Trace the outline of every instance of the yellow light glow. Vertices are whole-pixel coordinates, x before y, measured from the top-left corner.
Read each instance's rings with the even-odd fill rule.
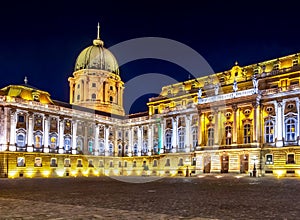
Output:
[[[28,169],[26,173],[26,177],[32,178],[34,175],[34,171],[32,169]]]
[[[60,170],[56,171],[56,172],[59,177],[63,177],[64,175],[64,170]]]
[[[98,170],[94,170],[93,173],[95,176],[99,176],[99,174],[100,174]]]
[[[175,176],[177,172],[176,171],[172,171],[170,172],[171,176]]]
[[[224,176],[218,175],[214,176],[217,178],[222,178]]]
[[[295,170],[295,174],[299,177],[300,177],[300,170]]]
[[[109,176],[109,170],[105,170],[104,173],[106,176]]]
[[[71,173],[72,176],[76,177],[78,173],[77,172],[76,170],[72,170]]]
[[[50,173],[50,171],[48,170],[44,170],[42,173],[44,177],[49,177]]]
[[[275,175],[279,178],[283,176],[285,173],[285,171],[283,170],[275,170],[273,171]]]
[[[206,177],[203,175],[199,175],[196,177],[201,178]]]
[[[82,172],[84,176],[86,176],[87,177],[89,173],[89,170],[86,170]]]
[[[240,175],[238,175],[234,177],[238,179],[244,177]]]
[[[142,172],[143,171],[137,170],[136,173],[139,177],[140,176]]]
[[[15,178],[17,173],[17,171],[9,171],[8,176],[10,178]]]

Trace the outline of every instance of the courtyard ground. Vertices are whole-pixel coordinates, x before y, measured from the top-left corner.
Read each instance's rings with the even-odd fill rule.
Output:
[[[245,176],[238,179],[236,175],[223,175],[208,175],[200,177],[163,178],[144,183],[131,183],[119,181],[108,177],[88,178],[79,178],[27,179],[23,178],[15,179],[0,179],[0,219],[300,219],[300,179],[293,177],[288,178],[264,177],[256,178]]]

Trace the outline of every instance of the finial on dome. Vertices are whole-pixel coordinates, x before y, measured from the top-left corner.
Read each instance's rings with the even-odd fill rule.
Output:
[[[27,85],[28,81],[27,76],[25,76],[24,81],[25,85]]]
[[[100,37],[100,25],[98,21],[97,30],[97,38],[99,41]]]
[[[93,43],[95,46],[103,46],[104,44],[102,40],[100,40],[100,25],[98,21],[97,30],[97,39],[94,40]]]
[[[235,61],[235,66],[238,66],[238,61]]]

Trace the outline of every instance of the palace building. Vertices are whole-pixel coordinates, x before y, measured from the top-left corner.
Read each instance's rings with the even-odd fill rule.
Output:
[[[100,39],[98,27],[98,36],[92,45],[83,50],[77,58],[73,74],[69,79],[70,95],[69,103],[52,100],[50,93],[29,85],[27,79],[23,85],[9,85],[0,90],[0,176],[13,178],[20,177],[55,177],[139,175],[162,176],[177,176],[196,175],[206,173],[242,173],[262,176],[267,174],[300,176],[300,125],[299,121],[300,107],[299,103],[300,91],[300,67],[298,53],[246,66],[239,66],[237,62],[231,69],[211,75],[163,87],[159,96],[149,99],[147,112],[125,115],[123,104],[124,83],[122,81],[117,61],[112,53],[104,47],[104,42]]]

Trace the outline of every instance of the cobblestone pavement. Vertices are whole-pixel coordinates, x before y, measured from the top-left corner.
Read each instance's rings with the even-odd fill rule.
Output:
[[[150,182],[137,184],[122,182],[107,177],[91,178],[67,178],[45,179],[0,179],[0,219],[300,219],[300,178],[286,178],[278,179],[274,177],[254,178],[247,177],[237,178],[232,175],[209,175],[202,178],[193,177],[183,178],[165,178]]]

